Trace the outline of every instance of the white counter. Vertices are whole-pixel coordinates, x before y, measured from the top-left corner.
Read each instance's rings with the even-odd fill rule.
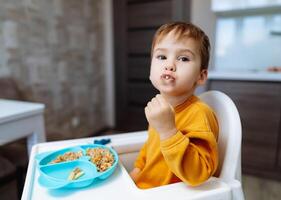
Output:
[[[33,145],[39,143],[46,141],[44,123],[44,113],[45,105],[43,104],[10,100],[4,99],[0,99],[0,146],[17,140],[21,138],[27,138],[28,153],[30,153]]]
[[[281,82],[281,73],[274,72],[260,71],[212,71],[210,70],[208,74],[208,79],[211,80],[232,80],[251,81],[258,81],[277,82]]]

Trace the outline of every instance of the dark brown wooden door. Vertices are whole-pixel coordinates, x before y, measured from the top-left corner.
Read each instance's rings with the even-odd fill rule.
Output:
[[[155,32],[162,24],[173,21],[189,21],[190,0],[113,0],[114,23],[115,69],[116,123],[116,129],[123,131],[130,131],[147,129],[147,124],[144,112],[144,108],[147,103],[157,92],[152,86],[149,80],[150,60],[150,49],[153,36]]]

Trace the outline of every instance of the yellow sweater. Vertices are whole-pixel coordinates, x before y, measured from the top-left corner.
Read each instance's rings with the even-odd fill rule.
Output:
[[[142,148],[136,161],[135,162],[135,166],[141,170],[136,180],[137,186],[142,189],[154,187],[182,181],[189,185],[195,186],[202,183],[215,173],[218,165],[218,149],[217,145],[218,131],[218,124],[215,116],[212,110],[198,98],[193,96],[175,108],[175,119],[178,132],[171,137],[161,142],[158,134],[155,129],[149,126],[148,135],[148,139]]]

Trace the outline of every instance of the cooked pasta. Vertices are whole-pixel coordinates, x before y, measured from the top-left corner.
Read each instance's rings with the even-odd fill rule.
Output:
[[[84,173],[80,168],[76,167],[75,169],[71,171],[68,177],[68,180],[75,180],[79,178],[84,175]]]
[[[62,155],[57,156],[57,158],[51,161],[50,164],[58,163],[68,161],[76,160],[80,158],[82,155],[83,157],[83,155],[82,151],[77,151],[79,152],[67,152]]]
[[[114,157],[112,153],[107,149],[103,148],[88,148],[86,151],[86,155],[91,157],[90,158],[91,162],[95,164],[97,168],[98,171],[101,172],[105,171],[110,167],[113,165],[114,161]]]

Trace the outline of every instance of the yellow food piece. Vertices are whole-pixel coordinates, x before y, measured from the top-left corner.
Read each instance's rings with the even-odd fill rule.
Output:
[[[70,172],[69,177],[68,175],[68,180],[75,180],[79,178],[84,175],[84,173],[81,169],[77,167],[78,168],[76,168]]]

